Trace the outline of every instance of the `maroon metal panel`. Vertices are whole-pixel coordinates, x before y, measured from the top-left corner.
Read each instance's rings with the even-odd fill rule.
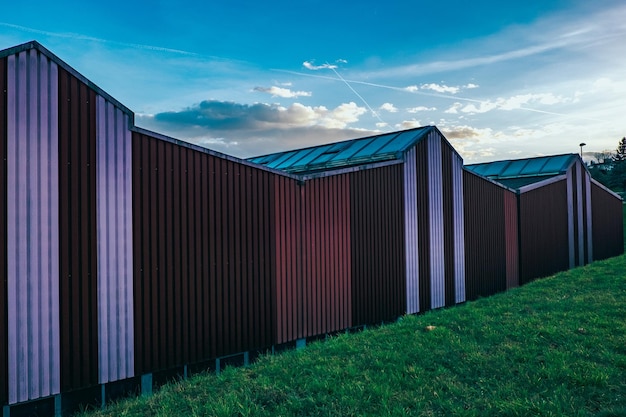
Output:
[[[519,197],[520,239],[520,284],[524,284],[536,278],[547,276],[569,268],[567,188],[566,179],[522,193]]]
[[[302,230],[301,234],[302,250],[301,270],[304,281],[302,292],[298,294],[302,304],[302,337],[337,331],[351,326],[351,292],[352,270],[349,253],[351,243],[349,218],[350,208],[349,177],[345,174],[309,180],[303,187],[301,194],[302,202],[300,207]]]
[[[134,132],[133,137],[133,206],[135,222],[134,261],[136,374],[150,372],[271,345],[272,340],[271,307],[274,299],[266,288],[271,288],[271,251],[264,249],[270,246],[272,230],[270,222],[263,221],[270,212],[269,184],[273,174]]]
[[[592,181],[591,188],[592,203],[593,253],[594,260],[599,260],[617,256],[624,253],[623,212],[623,203],[616,197]]]
[[[0,59],[0,405],[8,403],[8,311],[7,288],[7,205],[7,110],[7,59]]]
[[[61,373],[61,391],[97,384],[98,378],[97,264],[96,213],[96,93],[65,70],[59,68],[59,174],[60,184],[59,197],[60,245],[59,249],[60,265]]]
[[[466,284],[467,299],[472,300],[506,290],[507,268],[511,266],[507,263],[507,245],[510,245],[509,239],[517,240],[517,236],[507,236],[507,214],[505,197],[516,205],[515,194],[509,192],[497,185],[468,171],[464,171],[464,180],[465,252]]]
[[[351,276],[352,312],[352,325],[358,325],[376,323],[395,319],[406,311],[404,216],[401,211],[404,205],[403,182],[403,169],[401,164],[350,173],[349,191],[350,199],[350,247],[345,247],[351,254],[352,272]]]

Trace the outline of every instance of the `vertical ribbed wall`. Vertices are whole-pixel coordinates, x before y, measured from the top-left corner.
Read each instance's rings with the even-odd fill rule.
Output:
[[[442,168],[442,146],[441,139],[432,132],[427,138],[428,148],[428,163],[429,161],[428,184],[429,204],[428,211],[429,215],[430,281],[431,308],[437,308],[445,306],[445,253],[444,216],[444,208]]]
[[[505,240],[506,256],[506,289],[519,287],[519,251],[518,212],[517,195],[511,191],[503,191],[504,209]]]
[[[301,224],[300,220],[301,200],[300,187],[296,180],[280,176],[274,176],[274,193],[272,197],[275,202],[274,224],[276,228],[275,233],[275,290],[276,310],[275,314],[276,344],[294,340],[302,335],[303,325],[303,314],[301,298],[302,289],[301,250]]]
[[[7,248],[6,233],[7,229],[6,216],[7,188],[6,190],[7,174],[7,121],[6,117],[7,103],[7,59],[4,58],[0,60],[0,405],[6,404],[8,397],[8,380],[7,369],[8,365],[7,356],[8,324],[7,320],[8,316],[7,293]]]
[[[135,374],[159,370],[271,345],[274,331],[272,311],[274,296],[272,264],[275,256],[273,196],[274,192],[274,174],[138,133],[133,133],[132,157],[133,230],[135,362]]]
[[[593,240],[593,224],[592,201],[591,176],[589,173],[586,173],[584,180],[585,182],[585,200],[586,228],[587,263],[591,263],[594,259]]]
[[[507,267],[507,253],[506,206],[505,197],[510,194],[513,198],[513,203],[516,208],[516,201],[515,194],[469,171],[464,171],[465,209],[465,264],[467,284],[467,299],[472,300],[506,290]],[[513,220],[517,225],[517,216]],[[515,242],[518,236],[514,236]]]
[[[59,245],[58,202],[59,196],[57,111],[58,107],[57,66],[35,49],[8,57],[7,64],[7,233],[8,355],[9,402],[14,403],[58,393],[60,389],[59,348],[60,329],[58,320],[59,302]]]
[[[463,161],[455,152],[450,152],[452,161],[451,168],[452,182],[453,208],[452,217],[454,232],[453,231],[454,251],[454,281],[455,303],[466,302],[466,289],[465,285],[466,281],[465,270],[465,239],[464,210]]]
[[[94,91],[67,71],[59,69],[59,248],[60,296],[63,301],[60,306],[61,344],[61,387],[63,391],[98,384],[98,324],[96,190],[96,96]]]
[[[594,260],[600,260],[619,255],[624,252],[623,213],[623,203],[600,184],[592,181],[591,186],[593,237],[593,242]]]
[[[98,294],[99,382],[104,383],[134,376],[133,284],[132,231],[132,203],[131,134],[128,124],[128,115],[98,95],[96,109],[97,115],[96,151],[97,179],[97,205],[96,209],[98,240],[97,248],[98,268]]]
[[[298,337],[305,337],[338,331],[352,326],[352,272],[351,259],[350,190],[349,175],[343,174],[308,180],[303,186],[299,186],[302,202],[300,206],[300,238],[302,251],[299,261],[301,274],[292,278],[297,289],[295,303],[300,305],[298,316],[302,316],[297,333]]]
[[[547,276],[559,271],[567,270],[569,266],[569,259],[568,230],[568,225],[572,225],[564,213],[568,212],[568,186],[569,181],[562,180],[529,191],[523,192],[519,195],[520,237],[520,284],[526,283],[536,278]]]
[[[420,312],[419,295],[419,256],[418,243],[419,239],[418,230],[417,201],[417,179],[416,156],[416,149],[414,146],[406,153],[404,166],[404,207],[405,229],[405,249],[407,306],[406,313],[411,314]]]
[[[350,220],[352,279],[352,317],[354,325],[378,323],[395,319],[406,311],[406,278],[404,216],[403,211],[404,203],[403,168],[401,164],[358,171],[350,173]]]

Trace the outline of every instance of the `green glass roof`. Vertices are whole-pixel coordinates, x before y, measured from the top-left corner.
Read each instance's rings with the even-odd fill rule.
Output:
[[[370,163],[397,159],[401,159],[404,152],[425,137],[435,128],[431,126],[427,126],[414,129],[339,142],[301,149],[248,158],[248,161],[264,165],[270,168],[281,170],[291,173],[308,173],[341,168]]]
[[[500,182],[508,186],[515,188],[565,173],[570,166],[579,156],[575,154],[560,155],[513,160],[498,161],[486,163],[466,165],[465,168],[477,174]]]

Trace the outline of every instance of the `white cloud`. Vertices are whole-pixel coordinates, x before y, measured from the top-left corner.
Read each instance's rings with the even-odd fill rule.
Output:
[[[463,106],[463,104],[458,102],[455,102],[451,107],[444,111],[444,113],[451,114],[458,114],[458,112]]]
[[[462,88],[469,89],[475,89],[479,87],[479,85],[471,83],[467,84]]]
[[[310,70],[332,69],[334,69],[338,68],[338,66],[329,64],[328,63],[320,65],[314,65],[313,62],[305,61],[302,65],[306,68]]]
[[[427,111],[435,111],[438,109],[435,107],[417,106],[418,107],[409,108],[405,109],[410,113],[415,113]]]
[[[401,129],[401,130],[414,128],[423,126],[423,125],[420,121],[413,119],[411,120],[405,120],[400,123],[395,125],[396,128]]]
[[[272,95],[272,97],[292,98],[303,97],[309,97],[313,94],[311,92],[301,91],[293,91],[289,89],[275,86],[268,88],[260,87],[256,87],[252,90],[259,92],[267,93]]]
[[[379,109],[382,110],[392,113],[394,113],[398,112],[398,108],[396,108],[392,103],[388,103],[388,102],[380,106]]]
[[[419,87],[415,85],[413,85],[403,88],[407,91],[411,92],[415,92],[419,90]]]
[[[455,94],[459,92],[460,91],[460,87],[454,87],[432,83],[428,83],[430,84],[423,84],[421,85],[421,89],[430,90],[440,93],[448,93]]]
[[[384,122],[378,122],[377,124],[376,122],[376,127],[379,128],[383,128],[388,126],[388,123]]]

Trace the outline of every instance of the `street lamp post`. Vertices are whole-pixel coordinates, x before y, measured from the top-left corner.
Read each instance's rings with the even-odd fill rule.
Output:
[[[580,154],[582,160],[583,154],[583,147],[586,146],[586,142],[585,144],[584,142],[579,144],[580,148]]]

